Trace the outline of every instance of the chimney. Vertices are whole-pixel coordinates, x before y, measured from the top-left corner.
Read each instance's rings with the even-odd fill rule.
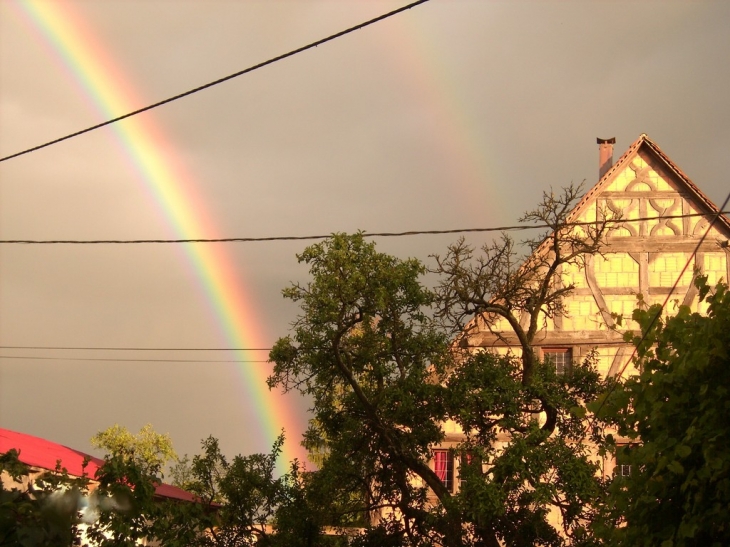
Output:
[[[605,139],[597,138],[597,143],[599,146],[599,179],[603,177],[608,170],[613,166],[613,146],[615,143],[615,138]]]

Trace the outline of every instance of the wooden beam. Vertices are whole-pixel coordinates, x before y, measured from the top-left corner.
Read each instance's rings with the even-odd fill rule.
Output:
[[[610,328],[614,326],[614,321],[610,313],[600,288],[597,283],[595,275],[594,256],[592,255],[587,255],[585,263],[585,271],[587,283],[591,291],[597,305],[606,325]]]
[[[649,252],[639,252],[639,290],[641,294],[645,297],[649,294],[650,289],[649,284]]]
[[[704,253],[696,253],[693,267],[696,273],[692,278],[692,281],[685,294],[682,304],[686,306],[691,306],[694,299],[698,294],[698,288],[694,285],[694,281],[697,276],[697,274],[702,275],[704,272]]]
[[[639,198],[662,199],[670,199],[683,198],[687,197],[687,194],[671,191],[663,192],[665,191],[605,191],[597,195],[597,199],[603,198],[622,199],[635,199]]]
[[[640,293],[646,298],[649,294],[660,295],[670,294],[671,287],[647,287],[647,290],[642,290],[638,287],[602,287],[601,292],[604,298],[610,296],[629,296],[636,295]],[[593,293],[590,288],[579,288],[574,290],[572,294],[579,296],[591,296]],[[673,293],[685,293],[689,287],[687,286],[679,286],[674,289]]]
[[[633,348],[627,345],[619,348],[612,362],[607,375],[609,377],[613,377],[617,375],[620,371],[620,369],[626,360],[631,354],[633,350]]]
[[[675,236],[633,236],[631,237],[619,236],[612,237],[609,235],[604,253],[611,253],[619,252],[634,253],[640,252],[659,253],[663,252],[667,253],[694,252],[699,242],[700,237]],[[706,252],[717,252],[720,247],[720,243],[712,240],[706,241],[700,246],[699,251]]]
[[[590,346],[597,345],[624,345],[623,336],[621,332],[602,330],[594,331],[545,331],[537,335],[533,345],[537,347],[586,345]],[[519,348],[520,344],[515,335],[504,333],[502,339],[491,333],[485,332],[469,336],[467,348],[506,348],[510,347]]]
[[[608,296],[621,295],[625,296],[636,295],[639,291],[639,287],[602,287],[601,290],[604,296]],[[589,288],[577,288],[571,293],[577,296],[593,296],[593,291]]]

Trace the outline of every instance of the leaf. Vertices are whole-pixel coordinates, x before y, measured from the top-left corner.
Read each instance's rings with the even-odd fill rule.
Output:
[[[667,469],[675,474],[680,475],[684,474],[685,470],[681,463],[677,460],[674,460],[667,465]]]
[[[578,406],[574,406],[570,408],[570,413],[574,415],[579,418],[584,418],[586,414],[586,410],[584,407]]]

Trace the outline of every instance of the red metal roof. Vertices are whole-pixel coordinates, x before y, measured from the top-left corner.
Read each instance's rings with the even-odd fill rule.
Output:
[[[14,448],[19,451],[19,458],[21,462],[33,467],[50,470],[55,470],[57,461],[73,476],[81,476],[84,471],[82,464],[85,458],[89,458],[89,462],[85,469],[87,476],[93,478],[104,460],[51,441],[30,435],[6,429],[0,428],[0,453],[5,453]],[[195,501],[193,494],[174,486],[162,483],[156,486],[156,495],[160,497],[188,501]]]
[[[55,470],[57,461],[61,460],[61,466],[66,468],[70,475],[81,476],[83,472],[82,465],[84,458],[89,458],[89,462],[85,470],[87,475],[93,478],[99,467],[105,462],[101,459],[93,457],[84,453],[45,439],[26,434],[5,429],[0,429],[0,453],[5,453],[14,448],[20,453],[19,458],[24,464],[44,469]]]

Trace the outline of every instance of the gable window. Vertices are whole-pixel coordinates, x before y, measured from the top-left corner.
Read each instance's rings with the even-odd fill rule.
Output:
[[[572,348],[543,348],[543,353],[545,361],[551,361],[555,367],[556,372],[558,376],[562,376],[568,372],[572,363]]]
[[[452,451],[445,449],[437,449],[433,451],[433,467],[436,474],[449,491],[453,491],[454,467],[454,457]]]

